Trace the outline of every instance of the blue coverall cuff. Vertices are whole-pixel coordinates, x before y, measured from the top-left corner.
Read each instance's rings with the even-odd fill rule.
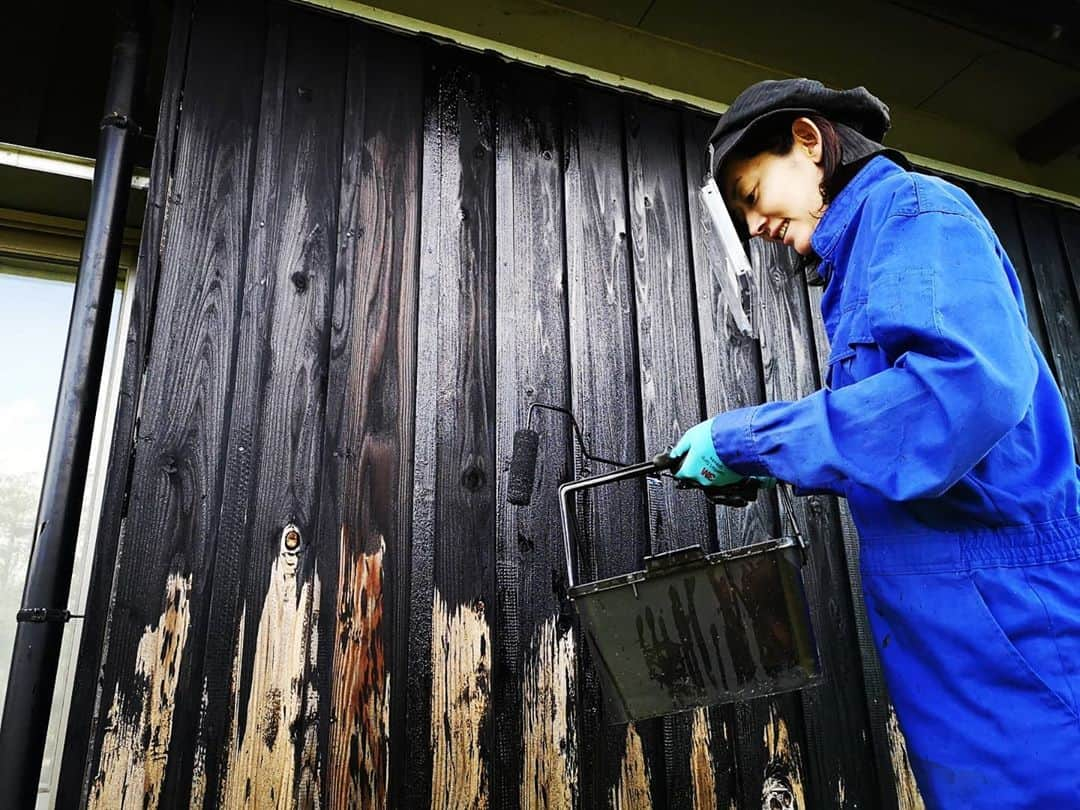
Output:
[[[711,432],[714,448],[720,460],[733,471],[745,475],[769,476],[773,475],[758,454],[752,428],[753,419],[760,405],[724,412],[714,417],[711,424]]]

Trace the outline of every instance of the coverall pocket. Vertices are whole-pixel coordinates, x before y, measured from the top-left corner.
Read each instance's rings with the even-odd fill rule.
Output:
[[[1080,651],[1080,619],[1073,610],[1058,608],[1067,604],[1059,592],[1080,574],[1080,562],[1071,561],[1026,566],[981,568],[971,571],[971,581],[979,603],[985,609],[986,618],[999,633],[1005,646],[1026,671],[1031,679],[1056,698],[1071,715],[1079,721],[1077,695],[1080,691],[1080,664],[1075,657]],[[1061,570],[1072,567],[1071,573]]]

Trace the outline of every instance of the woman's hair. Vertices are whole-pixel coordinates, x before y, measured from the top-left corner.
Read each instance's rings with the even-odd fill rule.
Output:
[[[828,204],[839,192],[850,178],[850,172],[840,171],[843,154],[839,135],[829,119],[817,113],[802,113],[794,112],[789,115],[771,116],[757,126],[750,129],[737,145],[733,148],[726,160],[745,159],[764,152],[769,152],[779,155],[787,155],[795,144],[791,125],[796,118],[806,117],[816,125],[822,135],[822,160],[823,177],[820,188],[824,204]]]

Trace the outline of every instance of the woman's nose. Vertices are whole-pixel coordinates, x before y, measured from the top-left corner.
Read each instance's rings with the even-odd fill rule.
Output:
[[[766,222],[766,218],[752,211],[746,213],[746,222],[748,230],[751,236],[756,236],[761,235]]]

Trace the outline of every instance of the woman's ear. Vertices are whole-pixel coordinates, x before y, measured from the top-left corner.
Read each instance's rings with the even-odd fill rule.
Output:
[[[806,117],[798,117],[792,123],[792,129],[794,148],[804,151],[814,163],[820,163],[822,156],[822,136],[820,130],[813,121]]]

